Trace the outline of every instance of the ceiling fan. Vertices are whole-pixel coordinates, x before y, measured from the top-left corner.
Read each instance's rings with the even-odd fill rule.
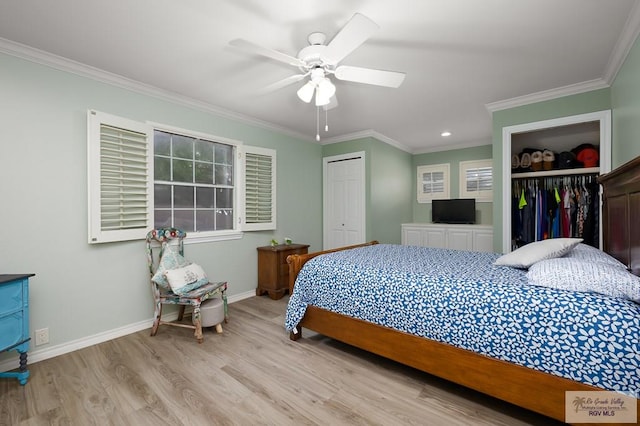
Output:
[[[318,32],[312,33],[308,36],[309,45],[300,50],[296,57],[271,49],[263,47],[243,39],[232,40],[230,44],[238,48],[298,67],[301,72],[267,86],[265,91],[273,91],[295,83],[309,77],[309,79],[297,92],[298,97],[306,103],[310,103],[315,93],[315,106],[323,106],[326,110],[337,106],[335,94],[336,88],[328,76],[333,75],[339,80],[396,88],[399,87],[405,78],[406,73],[342,65],[338,65],[341,61],[375,33],[380,27],[366,16],[356,13],[329,43],[325,45],[326,35]]]

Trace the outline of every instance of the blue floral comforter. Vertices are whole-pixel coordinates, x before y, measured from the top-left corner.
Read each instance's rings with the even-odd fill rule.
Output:
[[[492,265],[499,254],[381,244],[317,256],[306,263],[299,275],[286,312],[285,327],[290,331],[302,320],[307,306],[311,305],[399,330],[602,388],[640,397],[640,305],[630,301],[597,294],[558,290],[530,285],[523,270]]]

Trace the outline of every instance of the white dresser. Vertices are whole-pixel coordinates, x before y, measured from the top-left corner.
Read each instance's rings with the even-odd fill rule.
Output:
[[[404,245],[411,245],[432,247],[485,252],[493,252],[493,225],[467,225],[445,224],[421,223],[409,223],[401,225],[401,243]]]

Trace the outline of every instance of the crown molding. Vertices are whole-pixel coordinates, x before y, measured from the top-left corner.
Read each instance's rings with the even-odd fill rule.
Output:
[[[615,79],[626,58],[638,37],[640,33],[640,2],[635,1],[634,4],[618,40],[609,58],[604,78],[611,86]]]
[[[306,135],[294,131],[290,129],[251,117],[201,101],[169,91],[91,66],[10,40],[0,38],[0,52],[25,60],[90,79],[156,98],[239,122],[283,134],[309,142],[315,142],[315,140]]]
[[[393,139],[371,129],[361,131],[337,136],[322,140],[320,145],[327,145],[337,143],[345,142],[369,137],[374,138],[378,140],[401,150],[410,153],[414,153],[411,149],[405,145]]]
[[[338,136],[337,136],[321,141],[321,145],[327,145],[337,143],[346,142],[369,137],[373,138],[413,155],[462,149],[488,145],[492,144],[491,140],[485,141],[470,141],[444,145],[433,146],[416,149],[412,149],[389,137],[370,129]]]
[[[433,146],[413,151],[414,155],[456,150],[477,147],[481,146],[492,145],[492,140],[486,141],[474,141],[462,142],[454,144]]]
[[[603,79],[596,79],[553,89],[543,91],[531,94],[486,104],[485,106],[491,113],[502,110],[513,108],[530,104],[582,93],[609,87],[609,83]]]

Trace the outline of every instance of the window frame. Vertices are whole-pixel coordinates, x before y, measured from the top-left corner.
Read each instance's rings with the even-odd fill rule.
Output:
[[[234,146],[233,159],[233,187],[234,191],[232,229],[227,230],[190,232],[190,238],[184,243],[194,243],[238,239],[242,238],[243,233],[249,231],[276,230],[276,150],[250,146],[238,140],[153,122],[141,122],[89,109],[88,113],[87,129],[88,211],[88,244],[144,239],[148,231],[154,228],[154,188],[155,184],[154,163],[154,135],[156,130]],[[145,178],[146,190],[142,201],[146,208],[142,225],[132,230],[115,230],[101,231],[100,226],[103,217],[100,201],[104,191],[101,185],[100,165],[103,158],[101,154],[101,125],[118,128],[125,131],[143,133],[146,144],[146,173]],[[244,159],[247,151],[271,157],[271,189],[271,221],[264,223],[245,224],[245,193],[246,163]]]
[[[444,164],[422,165],[417,167],[417,203],[431,203],[432,200],[437,199],[450,199],[450,163],[442,163]],[[431,173],[432,177],[434,173],[442,173],[443,177],[443,191],[435,193],[431,192],[428,193],[423,191],[423,175],[426,173]]]
[[[460,175],[459,186],[460,186],[459,190],[460,198],[473,198],[479,202],[492,202],[493,200],[494,177],[493,170],[493,164],[492,159],[483,159],[481,160],[460,161],[459,166],[459,171]],[[488,168],[491,170],[491,190],[482,190],[478,187],[478,191],[467,191],[467,176],[469,171],[475,169],[485,169]]]

